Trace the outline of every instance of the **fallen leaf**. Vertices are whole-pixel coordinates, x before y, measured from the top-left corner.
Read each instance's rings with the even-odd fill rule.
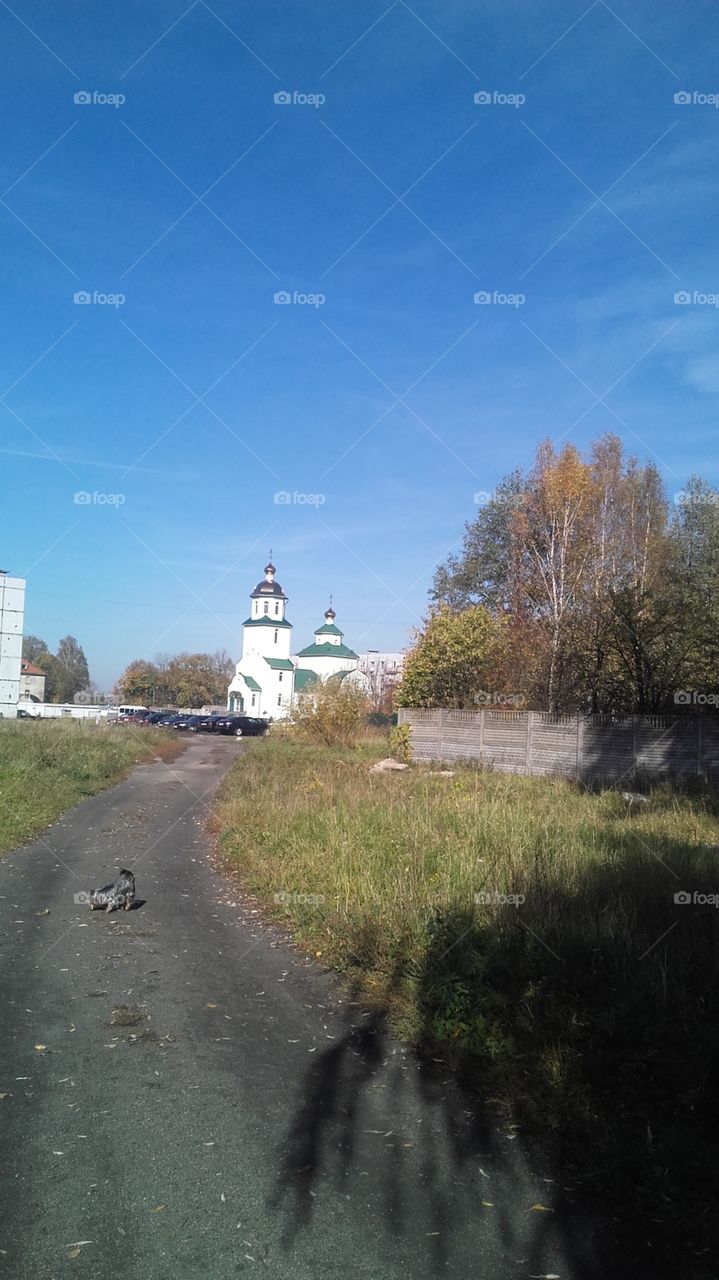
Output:
[[[481,1204],[487,1207],[494,1207],[494,1206],[493,1202],[485,1201],[487,1200],[482,1200]]]
[[[205,1007],[213,1009],[218,1007],[217,1004],[213,1003],[207,1003]]]
[[[158,1213],[164,1211],[167,1207],[165,1203],[160,1205],[156,1206],[149,1211],[153,1213]]]
[[[532,1206],[532,1211],[537,1212],[554,1212],[551,1208],[545,1205],[539,1203]]]
[[[0,1100],[2,1100],[8,1097],[13,1097],[12,1093],[8,1092],[0,1092]]]
[[[74,1259],[80,1256],[81,1250],[78,1246],[68,1251],[67,1255],[68,1259]]]
[[[47,1046],[43,1044],[38,1044],[34,1045],[35,1050],[39,1052],[42,1052],[46,1050]]]

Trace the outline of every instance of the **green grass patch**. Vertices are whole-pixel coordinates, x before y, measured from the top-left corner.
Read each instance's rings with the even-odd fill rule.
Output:
[[[711,1230],[709,1207],[718,1187],[714,1149],[719,1094],[719,911],[711,905],[674,903],[676,892],[719,893],[719,805],[715,796],[683,796],[664,786],[651,791],[648,804],[629,805],[613,790],[592,794],[569,782],[461,769],[445,778],[420,765],[405,772],[372,775],[367,766],[387,750],[386,740],[343,751],[269,738],[237,761],[219,792],[215,819],[221,850],[249,889],[308,946],[350,977],[354,988],[388,1013],[394,1026],[419,1049],[448,1061],[464,1081],[505,1105],[515,1119],[540,1136],[565,1176],[568,1169],[611,1203],[612,1210],[666,1257],[700,1257]]]
[[[136,762],[159,755],[170,756],[178,751],[175,740],[159,731],[126,725],[96,725],[73,719],[28,721],[0,719],[0,854],[35,836],[81,799],[121,780]]]

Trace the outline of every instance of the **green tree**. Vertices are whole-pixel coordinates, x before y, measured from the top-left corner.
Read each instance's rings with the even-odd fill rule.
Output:
[[[454,612],[480,603],[493,611],[509,607],[512,576],[512,563],[514,544],[514,521],[525,490],[525,482],[519,469],[515,470],[503,479],[488,500],[481,505],[473,521],[466,523],[461,554],[450,555],[445,563],[437,568],[429,595],[433,607],[448,605]]]
[[[682,673],[678,687],[701,690],[715,690],[719,682],[719,493],[699,477],[692,477],[678,498],[670,535],[671,553],[671,571],[677,611],[682,620]]]
[[[88,665],[83,649],[73,636],[69,635],[60,640],[56,656],[57,672],[57,681],[53,700],[57,702],[71,702],[77,692],[84,690],[89,686],[90,680]]]
[[[63,701],[59,695],[62,673],[57,658],[46,649],[38,651],[36,657],[31,659],[45,674],[44,698],[47,703]]]
[[[44,640],[31,634],[27,634],[23,636],[22,649],[22,657],[36,665],[40,666],[39,658],[41,654],[46,654],[49,650]]]
[[[428,619],[423,629],[417,633],[414,644],[406,657],[403,676],[398,695],[398,705],[410,707],[476,707],[483,693],[501,688],[503,667],[503,627],[484,606],[474,606],[455,613],[446,605]]]

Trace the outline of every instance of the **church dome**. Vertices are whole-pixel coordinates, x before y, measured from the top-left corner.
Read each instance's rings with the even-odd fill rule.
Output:
[[[278,598],[287,599],[281,585],[275,579],[276,568],[270,559],[264,570],[265,576],[264,580],[260,581],[251,594],[251,599],[275,597]]]
[[[275,581],[262,580],[257,585],[251,594],[251,598],[272,597],[277,597],[286,598],[283,590],[280,584]]]

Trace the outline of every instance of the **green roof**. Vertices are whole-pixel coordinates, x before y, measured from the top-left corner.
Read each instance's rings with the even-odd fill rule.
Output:
[[[265,661],[273,670],[290,671],[294,670],[294,664],[288,659],[284,659],[270,658],[266,657]]]
[[[315,643],[308,646],[299,652],[298,657],[317,657],[346,658],[357,659],[358,655],[344,644],[329,644],[331,643],[319,644]]]
[[[256,626],[279,627],[283,627],[287,628],[293,625],[287,621],[279,619],[273,619],[268,615],[255,619],[250,617],[243,622],[242,626]]]
[[[343,634],[338,627],[333,624],[325,624],[316,630],[315,635],[329,634],[341,637],[343,636]]]
[[[256,692],[261,692],[261,687],[254,678],[248,675],[242,675],[242,678],[249,689]]]
[[[295,674],[295,680],[294,685],[296,693],[300,692],[319,678],[315,672],[307,669],[296,669]]]

